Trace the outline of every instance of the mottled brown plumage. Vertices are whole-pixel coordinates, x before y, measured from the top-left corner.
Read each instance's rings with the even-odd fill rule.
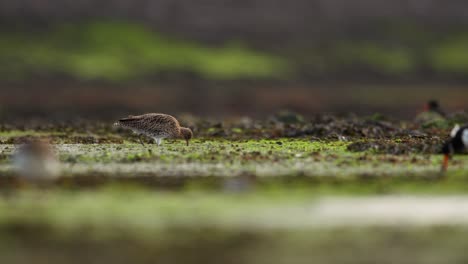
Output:
[[[145,135],[154,138],[159,146],[163,138],[180,138],[185,139],[189,146],[189,141],[192,137],[192,132],[189,128],[181,127],[177,119],[170,115],[157,113],[150,113],[136,116],[130,116],[121,119],[114,124],[129,129],[140,135]],[[140,142],[142,142],[140,137]]]

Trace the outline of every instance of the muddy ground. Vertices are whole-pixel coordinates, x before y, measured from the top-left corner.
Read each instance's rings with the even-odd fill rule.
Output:
[[[181,188],[194,182],[204,185],[222,187],[227,179],[240,178],[240,184],[255,185],[284,180],[305,182],[328,181],[332,179],[345,180],[370,178],[379,182],[382,178],[425,179],[440,179],[441,147],[448,138],[452,127],[456,124],[468,122],[468,115],[464,113],[451,114],[447,119],[427,112],[413,121],[394,120],[378,114],[364,117],[354,115],[340,116],[328,114],[317,115],[308,118],[289,111],[281,111],[261,121],[246,117],[214,120],[185,115],[179,117],[181,124],[192,129],[195,136],[188,147],[181,140],[167,139],[159,148],[151,138],[143,138],[144,145],[140,144],[138,136],[127,130],[113,126],[114,120],[100,122],[81,120],[47,123],[42,120],[2,124],[0,134],[0,171],[5,176],[0,178],[2,189],[17,186],[21,180],[17,175],[13,162],[18,146],[34,138],[46,139],[50,142],[60,164],[60,176],[50,181],[52,185],[81,187],[105,185],[110,182],[130,182],[163,189],[171,187]],[[462,175],[466,172],[466,156],[462,155],[454,158],[451,162],[449,174]]]

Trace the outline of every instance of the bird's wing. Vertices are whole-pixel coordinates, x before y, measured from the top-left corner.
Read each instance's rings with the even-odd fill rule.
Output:
[[[144,120],[149,118],[149,115],[147,114],[143,115],[140,115],[136,116],[130,115],[127,117],[119,119],[119,122],[129,122],[140,121],[144,121]]]
[[[179,124],[177,120],[172,116],[165,114],[149,114],[145,116],[144,121],[146,125],[147,128],[153,131],[158,133],[169,134],[178,134],[179,128]]]
[[[167,132],[168,133],[178,128],[178,121],[173,117],[169,115],[161,114],[143,114],[145,115],[134,116],[130,116],[123,118],[119,120],[119,124],[125,127],[146,131],[150,131],[154,133],[163,133]]]
[[[141,116],[129,116],[125,118],[119,119],[118,124],[126,127],[139,129],[142,128],[145,122],[145,118],[142,114]]]
[[[460,129],[460,127],[457,123],[454,128],[452,130],[450,134],[452,138],[454,138]]]

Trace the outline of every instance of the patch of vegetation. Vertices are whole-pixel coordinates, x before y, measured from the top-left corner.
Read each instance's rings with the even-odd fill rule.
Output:
[[[342,36],[333,36],[326,39],[321,39],[321,45],[314,46],[304,49],[297,49],[290,52],[299,64],[315,69],[318,73],[347,72],[368,72],[395,77],[396,76],[409,75],[428,70],[442,74],[457,74],[461,76],[468,71],[468,53],[465,47],[468,43],[468,36],[463,28],[456,27],[428,30],[425,26],[413,21],[400,21],[393,19],[385,21],[374,21],[370,27],[360,26],[359,33]]]
[[[134,23],[106,21],[102,22],[72,23],[57,25],[41,30],[10,31],[5,29],[0,37],[0,58],[6,62],[0,69],[0,74],[3,78],[24,79],[37,75],[63,75],[84,80],[126,81],[150,77],[154,75],[174,72],[190,74],[209,79],[227,79],[264,78],[270,79],[289,78],[301,71],[309,72],[312,68],[316,75],[358,70],[392,76],[412,75],[427,69],[444,74],[461,74],[468,71],[466,46],[468,38],[464,31],[459,29],[429,32],[423,27],[407,21],[399,23],[393,22],[381,24],[377,33],[370,30],[372,37],[346,38],[334,36],[321,40],[322,44],[312,45],[305,47],[293,47],[280,55],[252,50],[238,41],[233,40],[220,46],[209,46],[190,40],[168,36]]]
[[[284,76],[287,72],[287,62],[275,56],[251,50],[237,43],[229,43],[222,47],[209,47],[190,41],[173,38],[154,32],[140,25],[121,22],[91,22],[87,23],[57,25],[46,30],[35,32],[24,31],[10,32],[6,31],[0,37],[0,56],[7,66],[0,67],[0,72],[4,78],[25,78],[31,74],[49,73],[64,74],[80,79],[98,79],[118,81],[133,79],[152,75],[159,72],[178,71],[194,73],[210,79],[260,78]]]
[[[189,147],[183,146],[184,142],[172,140],[168,140],[163,145],[159,147],[154,144],[147,144],[144,146],[136,143],[114,144],[76,144],[56,145],[60,157],[63,161],[74,162],[133,162],[148,161],[171,162],[175,161],[180,162],[217,162],[240,161],[264,161],[281,159],[286,160],[294,159],[307,156],[316,152],[341,154],[345,150],[348,143],[339,141],[331,142],[321,142],[317,141],[313,142],[307,139],[287,139],[265,140],[242,140],[238,141],[199,139],[194,139]],[[15,148],[11,145],[2,145],[7,147],[11,151]]]
[[[440,44],[432,48],[431,58],[430,58],[433,65],[436,70],[443,72],[464,73],[468,72],[468,52],[466,48],[468,44],[468,35],[465,34],[457,36],[445,38]]]
[[[319,182],[332,179],[361,183],[361,177],[376,179],[389,177],[393,178],[416,179],[423,181],[427,179],[440,179],[441,156],[424,154],[424,145],[412,145],[404,140],[360,141],[353,142],[335,141],[322,142],[303,139],[247,140],[236,141],[197,139],[188,147],[181,141],[166,142],[160,148],[153,144],[142,145],[134,143],[116,144],[67,144],[54,146],[63,167],[63,175],[71,179],[64,182],[58,181],[57,184],[68,183],[79,188],[80,179],[84,179],[92,185],[96,184],[101,185],[119,178],[130,179],[135,182],[150,182],[157,186],[164,183],[165,179],[176,176],[182,186],[193,179],[203,182],[202,178],[209,178],[212,183],[219,187],[225,179],[230,177],[281,178],[296,180],[300,177],[309,178]],[[6,163],[16,147],[9,145],[0,145],[4,165],[0,165],[0,170],[5,174],[13,174],[13,168]],[[450,171],[447,177],[452,177],[466,170],[466,156],[456,156],[451,163]],[[395,154],[383,154],[386,152],[395,152]],[[78,177],[76,183],[74,177]]]

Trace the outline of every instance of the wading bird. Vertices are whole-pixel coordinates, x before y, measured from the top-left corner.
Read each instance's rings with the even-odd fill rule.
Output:
[[[438,101],[434,100],[431,100],[427,102],[425,106],[425,111],[427,112],[431,112],[436,113],[443,117],[446,117],[446,114],[441,108]]]
[[[435,122],[444,122],[447,116],[446,113],[442,110],[437,100],[430,100],[424,105],[424,109],[421,113],[416,116],[415,121],[420,124],[429,124]]]
[[[185,139],[188,147],[189,141],[193,135],[191,129],[183,127],[181,127],[177,119],[170,115],[157,113],[149,113],[145,114],[136,116],[130,116],[121,119],[117,122],[114,125],[130,129],[135,133],[139,135],[140,142],[143,146],[144,144],[140,136],[145,135],[154,139],[159,147],[164,138],[178,138]]]
[[[451,132],[451,137],[444,145],[442,149],[443,155],[444,153],[444,158],[442,166],[442,171],[444,172],[447,170],[449,161],[452,156],[457,153],[462,153],[468,151],[468,125],[461,127],[456,125]]]

